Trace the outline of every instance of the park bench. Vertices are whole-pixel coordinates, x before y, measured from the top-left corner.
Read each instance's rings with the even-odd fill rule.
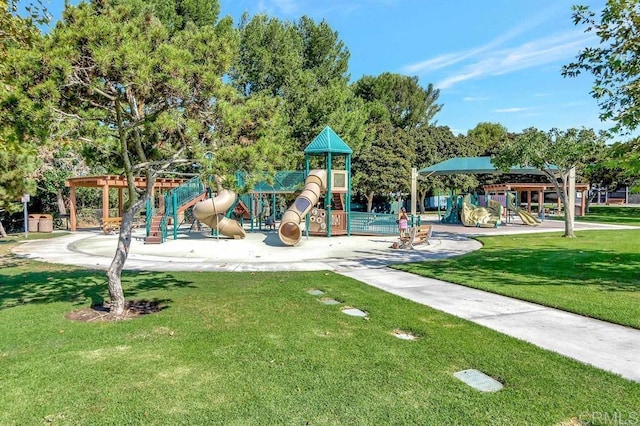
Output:
[[[624,205],[626,200],[623,198],[609,198],[606,203],[608,205]]]
[[[397,244],[397,248],[410,249],[414,249],[416,245],[425,244],[430,244],[429,240],[432,235],[432,225],[419,225],[410,228],[408,236],[400,238]]]
[[[101,226],[104,234],[113,234],[119,231],[121,226],[122,218],[120,217],[110,217],[108,218],[103,218]]]

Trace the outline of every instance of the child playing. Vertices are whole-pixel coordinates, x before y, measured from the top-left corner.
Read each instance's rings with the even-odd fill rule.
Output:
[[[406,232],[408,228],[408,218],[406,214],[406,212],[402,211],[398,223],[400,235],[400,238],[404,238],[406,236]]]

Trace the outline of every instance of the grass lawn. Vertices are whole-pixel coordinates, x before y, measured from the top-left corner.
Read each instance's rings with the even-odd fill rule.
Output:
[[[577,217],[576,220],[580,221],[591,222],[610,223],[615,224],[640,226],[640,207],[600,206],[595,206],[591,205],[589,211],[585,217]]]
[[[592,222],[614,224],[623,225],[640,226],[640,207],[630,207],[591,205],[586,216],[576,216],[574,220],[581,222]],[[550,218],[558,220],[564,220],[564,215],[552,216]]]
[[[0,424],[466,424],[555,424],[613,418],[634,419],[640,406],[640,385],[336,274],[325,272],[303,273],[127,273],[124,277],[125,294],[130,298],[158,299],[166,309],[134,320],[109,323],[72,322],[64,318],[67,313],[101,300],[106,294],[104,273],[14,259],[3,245],[0,282]],[[503,382],[504,389],[495,393],[481,393],[453,378],[453,372],[474,367]],[[308,289],[323,289],[327,296],[344,302],[339,306],[321,304],[320,297],[307,294]],[[352,306],[367,311],[369,320],[343,315],[339,307]],[[392,336],[397,329],[421,336],[417,341],[405,341]]]
[[[398,265],[398,269],[407,271],[554,307],[592,317],[633,327],[640,328],[640,229],[636,230],[592,231],[576,232],[577,237],[572,239],[563,238],[557,233],[482,237],[478,238],[484,245],[481,250],[459,257],[440,261]]]

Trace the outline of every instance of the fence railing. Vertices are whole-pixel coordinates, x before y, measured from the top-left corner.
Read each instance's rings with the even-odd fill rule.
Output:
[[[205,186],[200,177],[194,177],[177,187],[168,192],[168,193],[164,200],[165,206],[165,216],[174,216],[177,208],[187,203],[203,193],[205,189]]]
[[[393,214],[370,213],[362,212],[350,212],[350,228],[352,234],[362,234],[385,235],[394,235],[398,233],[397,215]]]

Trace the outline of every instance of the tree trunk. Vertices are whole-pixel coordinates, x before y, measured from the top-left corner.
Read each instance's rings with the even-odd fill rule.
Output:
[[[370,192],[366,194],[365,197],[367,200],[367,211],[369,214],[372,210],[374,197],[374,192]]]
[[[122,286],[121,277],[123,268],[128,256],[131,242],[132,226],[133,219],[145,204],[147,200],[150,196],[148,192],[123,213],[118,242],[114,257],[107,272],[110,301],[110,313],[118,318],[123,315],[125,308],[125,300]]]
[[[565,230],[564,237],[570,238],[574,238],[573,219],[571,216],[571,210],[568,203],[569,199],[568,194],[567,196],[568,190],[567,184],[568,178],[568,174],[563,173],[561,177],[563,184],[561,188],[556,179],[553,183],[556,189],[558,196],[562,203],[564,207]]]
[[[0,237],[5,238],[7,238],[7,235],[1,221],[0,222]]]
[[[542,170],[554,186],[559,199],[563,204],[564,208],[565,228],[565,232],[563,236],[569,238],[575,238],[572,213],[573,209],[568,208],[569,204],[568,203],[569,197],[567,196],[568,190],[568,184],[569,172],[563,172],[561,175],[563,185],[561,187],[556,176],[550,171]]]
[[[418,199],[420,203],[420,213],[423,214],[425,213],[425,201],[427,193],[427,191],[419,191]]]
[[[572,206],[570,206],[570,198],[568,194],[569,189],[568,186],[568,179],[563,174],[563,179],[564,187],[562,192],[563,196],[564,211],[565,225],[565,232],[563,236],[569,238],[575,238],[574,229],[574,219],[572,214],[573,210]]]
[[[57,201],[58,211],[61,216],[66,216],[67,212],[64,200],[62,193],[62,189],[58,188],[56,190],[56,197]]]

